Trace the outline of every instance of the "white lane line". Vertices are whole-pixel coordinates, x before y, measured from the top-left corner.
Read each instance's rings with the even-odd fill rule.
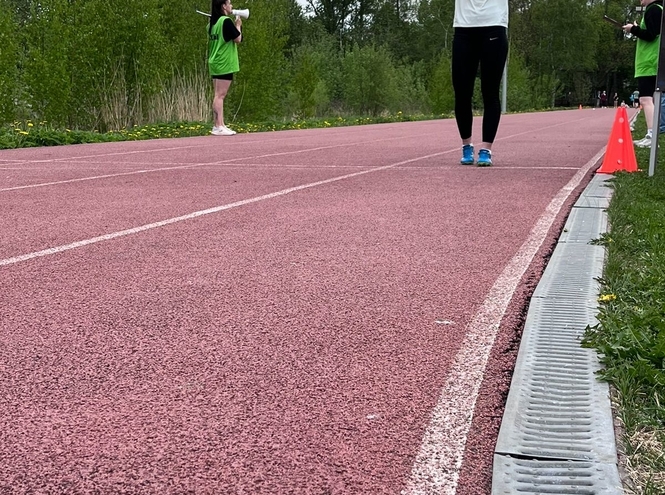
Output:
[[[166,167],[162,167],[154,169],[143,169],[136,171],[99,175],[66,180],[31,184],[0,189],[0,192],[5,192],[79,182],[155,172],[173,170],[193,168],[210,165],[220,165],[244,160],[288,155],[341,147],[352,146],[387,141],[394,141],[394,137],[385,138],[361,142],[340,144],[276,153],[252,156],[243,158],[236,158],[223,161]],[[96,158],[110,156],[129,155],[143,153],[168,151],[207,147],[199,145],[161,148],[146,150],[139,150],[73,157],[56,158],[45,160],[27,160],[21,163],[47,163],[54,162],[77,163],[77,160],[88,158]],[[504,137],[499,139],[504,140],[535,132],[530,130]],[[542,127],[539,131],[568,124],[571,122],[564,122]],[[447,150],[445,154],[458,149]]]
[[[163,167],[152,169],[143,169],[135,171],[114,173],[95,176],[90,176],[65,180],[31,184],[0,189],[0,192],[4,192],[42,187],[94,180],[111,178],[130,175],[191,168],[227,164],[244,160],[267,158],[278,156],[290,155],[341,147],[345,147],[357,145],[362,145],[384,141],[393,140],[393,138],[384,138],[380,139],[353,143],[348,143],[296,150],[237,158],[207,163],[199,163],[169,167]],[[82,158],[76,156],[75,160]],[[183,148],[172,148],[175,149],[185,149]]]
[[[355,177],[396,167],[403,164],[435,157],[444,154],[442,152],[423,156],[387,165],[327,179],[286,189],[268,194],[223,205],[156,222],[83,240],[5,259],[0,260],[0,267],[15,264],[35,258],[51,255],[97,243],[135,234],[145,231],[184,221],[253,203],[274,198],[295,192]]]
[[[401,495],[455,495],[468,434],[472,421],[476,402],[487,362],[501,321],[512,297],[525,272],[544,241],[554,221],[567,199],[591,168],[595,166],[605,152],[604,147],[573,176],[571,180],[558,192],[539,219],[526,240],[498,277],[481,306],[469,324],[466,336],[452,366],[433,412],[412,469],[410,478]]]
[[[95,176],[91,176],[65,180],[40,183],[4,188],[0,189],[0,192],[4,192],[42,187],[72,183],[117,177],[155,172],[160,171],[165,171],[190,168],[199,166],[203,166],[200,164],[189,165],[172,167],[166,167],[154,169],[145,169],[128,172],[121,172],[113,174],[108,174]]]
[[[48,163],[66,161],[73,158],[73,159],[96,158],[108,156],[129,155],[147,153],[161,152],[166,151],[183,150],[191,148],[198,148],[202,145],[192,145],[190,146],[181,146],[164,148],[160,148],[141,150],[137,150],[118,152],[107,153],[92,155],[85,155],[74,157],[67,157],[33,160],[23,160],[23,163]]]

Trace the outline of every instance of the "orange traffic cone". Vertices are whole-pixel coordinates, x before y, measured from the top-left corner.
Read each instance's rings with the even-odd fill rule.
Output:
[[[617,109],[614,123],[610,135],[603,163],[596,173],[604,173],[611,174],[617,171],[621,171],[634,172],[638,170],[634,148],[626,110],[622,107]]]
[[[582,110],[583,108],[581,104],[579,106],[579,110]]]

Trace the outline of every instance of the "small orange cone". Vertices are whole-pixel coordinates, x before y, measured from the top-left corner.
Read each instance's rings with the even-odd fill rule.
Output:
[[[582,110],[582,105],[580,103],[579,107],[579,110]]]
[[[621,171],[634,172],[638,170],[634,148],[626,110],[623,106],[617,109],[614,123],[610,135],[603,163],[596,173],[602,173],[611,174],[617,171]]]

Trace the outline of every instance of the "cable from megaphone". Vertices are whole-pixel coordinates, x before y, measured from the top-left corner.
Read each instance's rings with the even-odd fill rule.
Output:
[[[240,17],[244,19],[248,19],[249,15],[249,9],[245,9],[239,10],[233,9],[232,12],[233,15]]]

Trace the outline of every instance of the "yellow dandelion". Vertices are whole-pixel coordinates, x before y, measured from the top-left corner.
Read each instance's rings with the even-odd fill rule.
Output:
[[[604,295],[600,295],[600,296],[598,299],[599,302],[608,302],[616,300],[616,295],[614,294],[602,294]]]

